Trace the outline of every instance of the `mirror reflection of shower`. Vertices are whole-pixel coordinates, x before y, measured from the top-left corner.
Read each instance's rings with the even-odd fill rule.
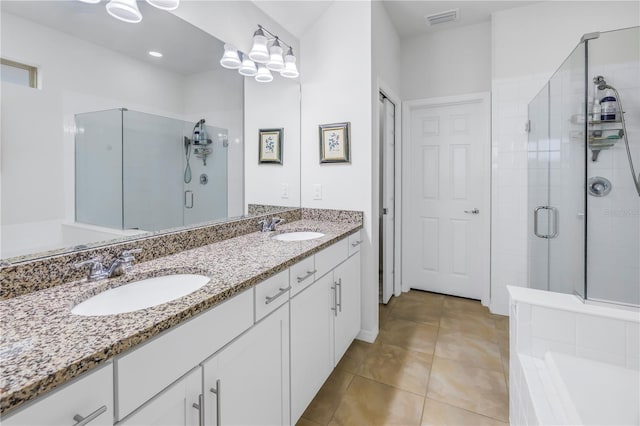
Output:
[[[75,172],[76,192],[75,209],[77,222],[118,229],[135,229],[151,231],[216,220],[226,217],[228,208],[227,148],[228,130],[206,125],[203,118],[197,123],[123,109],[76,114],[76,127],[84,131],[76,133],[76,168]],[[203,161],[190,161],[192,154]]]
[[[629,166],[636,192],[640,197],[640,175],[636,174],[629,142],[624,113],[625,113],[618,90],[607,82],[603,76],[599,75],[593,78],[594,88],[594,101],[592,109],[591,120],[592,124],[620,123],[620,128],[610,128],[593,130],[589,140],[589,144],[592,151],[592,161],[597,161],[600,150],[614,146],[616,141],[620,139],[624,140]],[[598,94],[603,91],[605,92],[603,97],[599,99]]]

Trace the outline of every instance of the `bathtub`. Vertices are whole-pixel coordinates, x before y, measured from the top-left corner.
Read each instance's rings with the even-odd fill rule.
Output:
[[[562,406],[568,424],[589,425],[640,425],[640,372],[611,364],[559,353],[549,352],[545,355],[544,362],[554,388],[551,392],[555,391]]]

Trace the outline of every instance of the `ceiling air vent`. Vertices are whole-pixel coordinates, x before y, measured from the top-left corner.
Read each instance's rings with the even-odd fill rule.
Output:
[[[427,25],[431,26],[457,20],[459,15],[459,9],[454,9],[426,16],[425,17],[425,21]]]

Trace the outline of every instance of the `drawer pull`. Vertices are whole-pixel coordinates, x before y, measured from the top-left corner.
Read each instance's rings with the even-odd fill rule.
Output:
[[[362,241],[360,240],[358,240],[356,241],[351,244],[353,246],[351,247],[356,247],[362,243]]]
[[[221,424],[221,406],[220,402],[221,388],[220,379],[216,379],[216,387],[214,388],[210,388],[210,392],[214,394],[215,394],[216,404],[216,426],[220,426]]]
[[[198,397],[198,403],[193,403],[192,406],[193,408],[198,409],[199,413],[199,426],[204,426],[204,421],[205,423],[204,416],[204,396],[205,395],[201,394]]]
[[[287,292],[291,289],[291,286],[289,286],[285,288],[279,288],[279,292],[273,296],[267,296],[265,299],[265,304],[269,304]]]
[[[88,424],[99,416],[107,411],[107,409],[106,405],[103,405],[103,406],[97,409],[97,410],[85,417],[82,417],[82,416],[78,414],[74,415],[73,420],[77,422],[72,426],[83,426]]]
[[[307,271],[306,275],[305,275],[301,277],[297,277],[297,282],[299,283],[303,281],[311,276],[317,272],[317,270],[315,269],[311,271]]]

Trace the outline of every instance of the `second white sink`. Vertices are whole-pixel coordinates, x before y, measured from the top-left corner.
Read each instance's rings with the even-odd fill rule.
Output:
[[[150,278],[132,282],[100,293],[77,305],[70,311],[74,314],[84,316],[112,315],[131,312],[163,304],[189,294],[206,285],[210,280],[207,276],[192,274],[176,274]]]
[[[277,240],[284,241],[301,241],[315,239],[319,238],[324,236],[325,234],[319,232],[303,231],[298,232],[287,232],[279,234],[274,235],[273,238]]]

